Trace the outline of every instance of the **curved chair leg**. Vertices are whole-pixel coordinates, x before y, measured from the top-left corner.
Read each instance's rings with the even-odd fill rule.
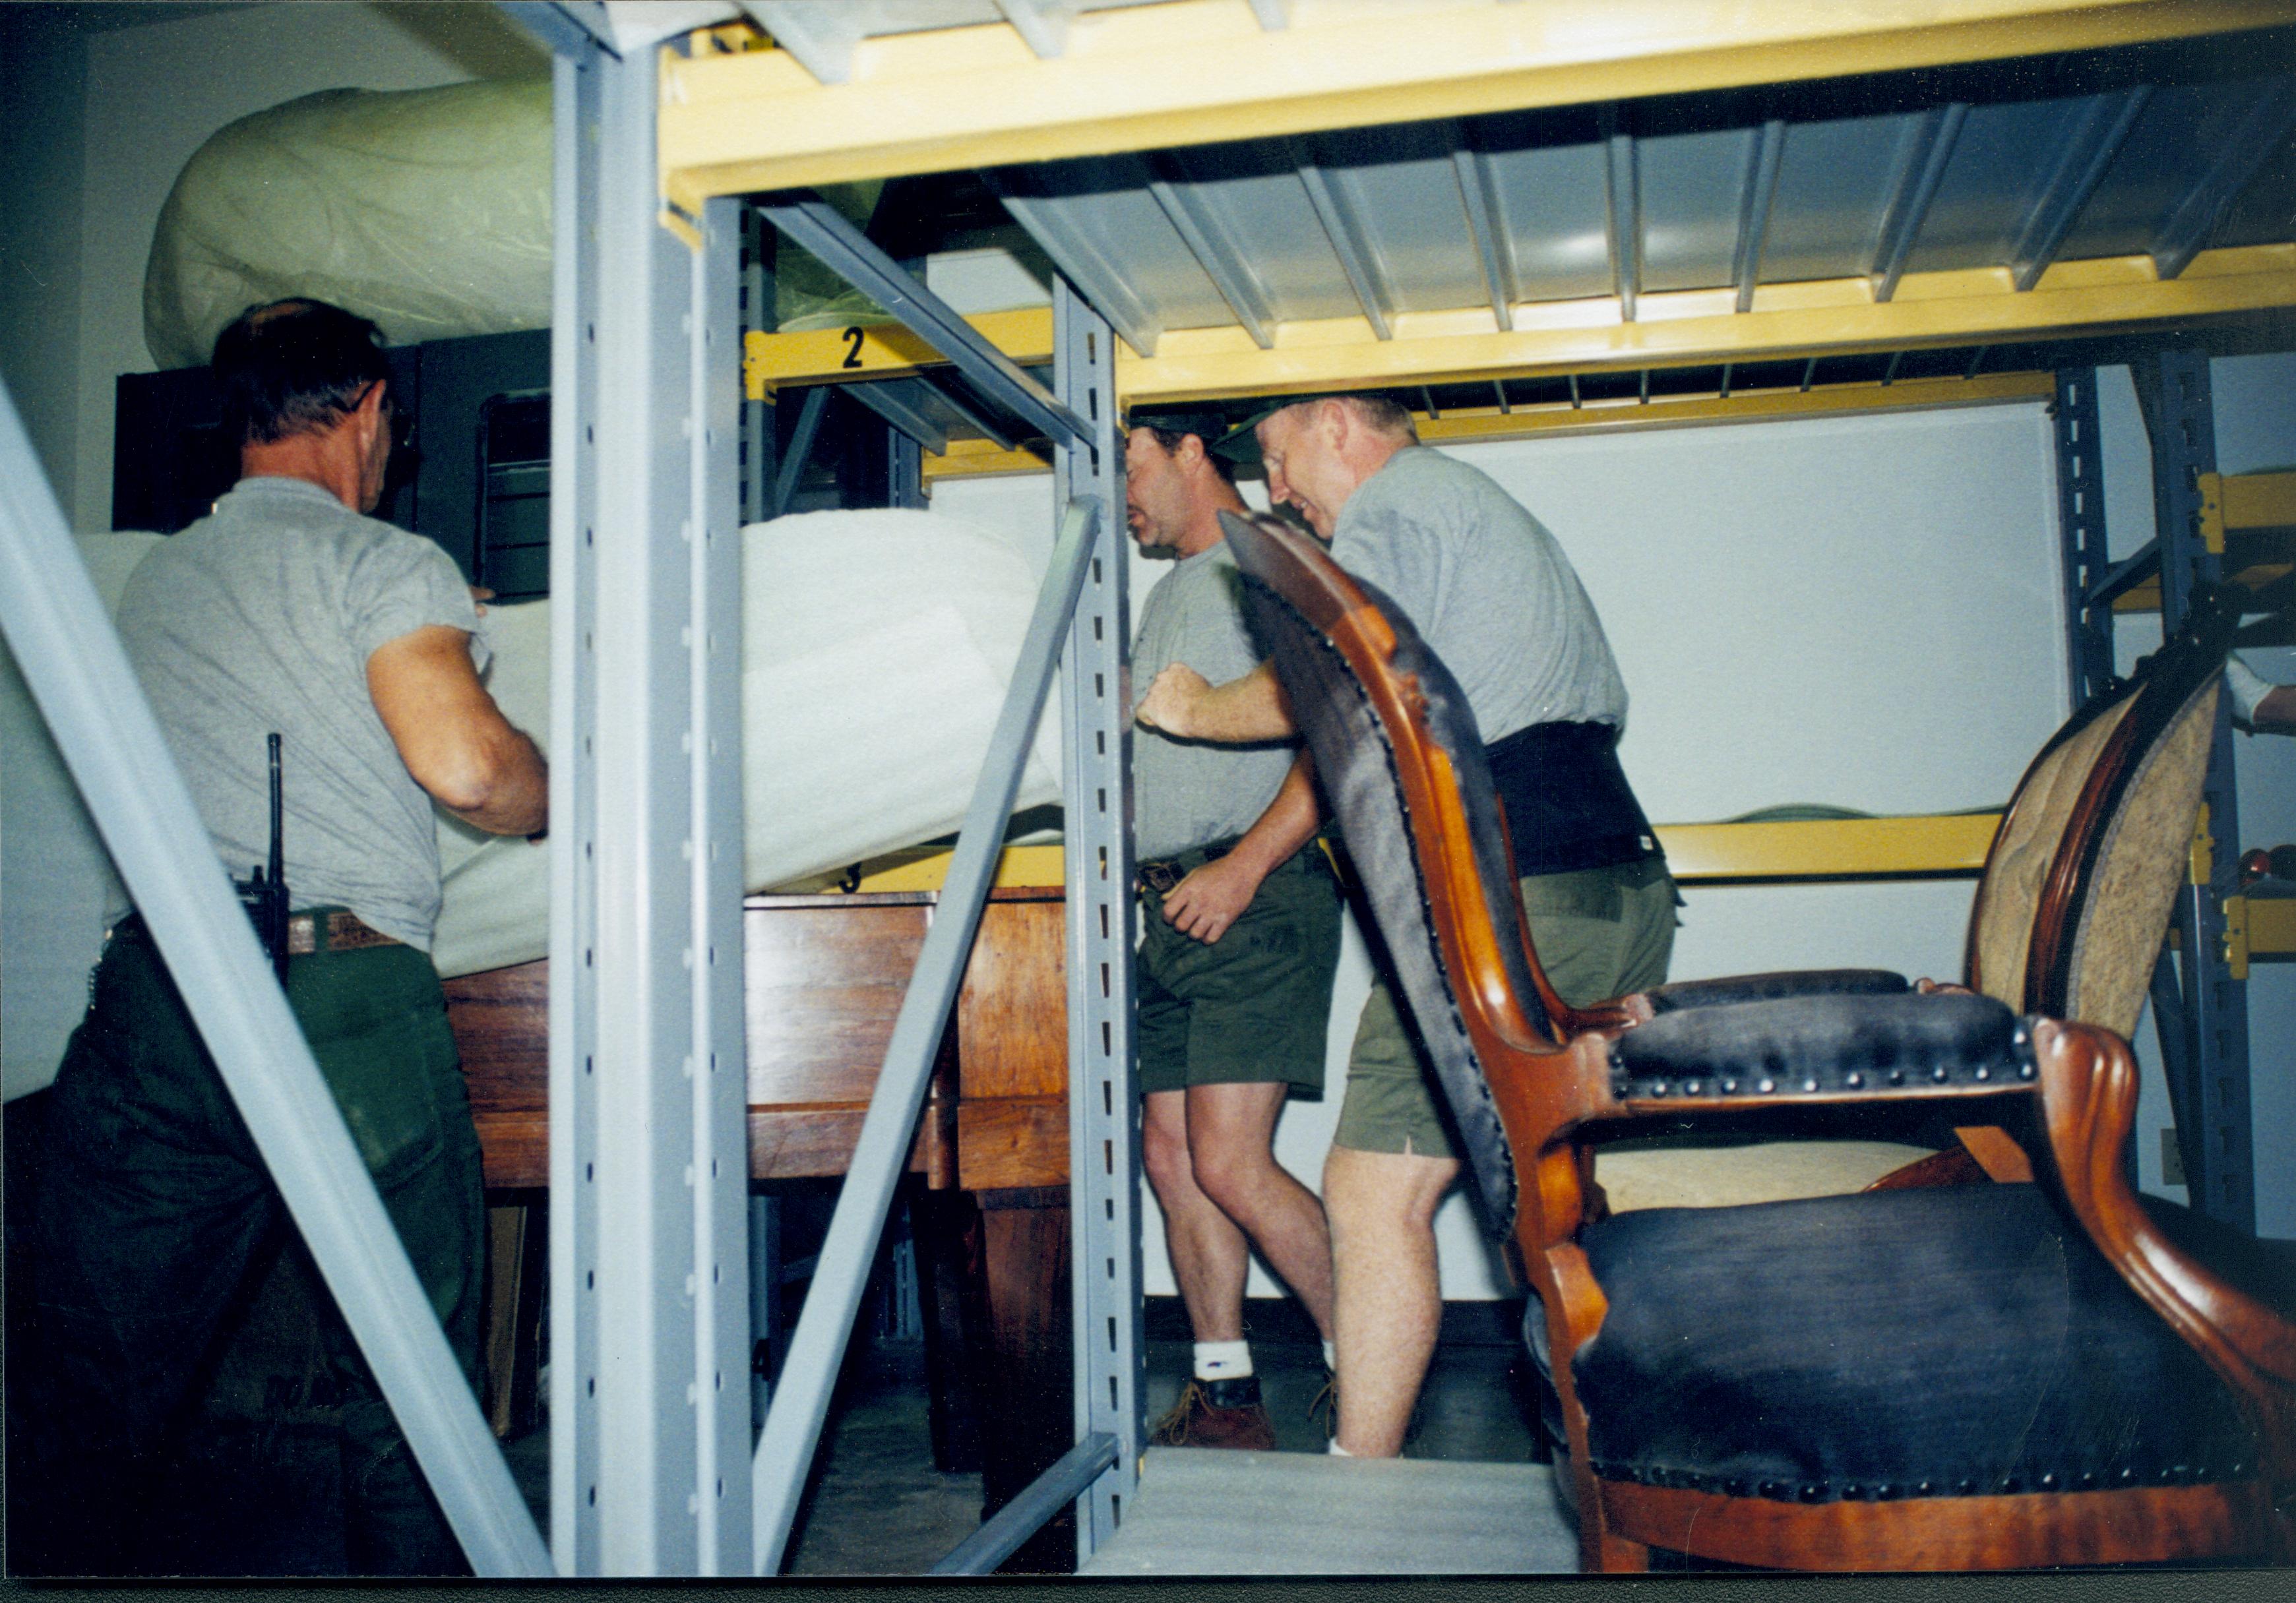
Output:
[[[1649,1550],[1646,1545],[1603,1532],[1596,1537],[1595,1552],[1589,1555],[1595,1561],[1591,1567],[1599,1573],[1614,1574],[1642,1574],[1650,1570]]]

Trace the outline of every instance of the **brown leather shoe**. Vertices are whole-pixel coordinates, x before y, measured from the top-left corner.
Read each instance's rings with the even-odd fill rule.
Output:
[[[1212,1381],[1189,1380],[1174,1408],[1153,1427],[1150,1438],[1155,1444],[1269,1452],[1276,1447],[1273,1425],[1260,1398],[1257,1376]]]

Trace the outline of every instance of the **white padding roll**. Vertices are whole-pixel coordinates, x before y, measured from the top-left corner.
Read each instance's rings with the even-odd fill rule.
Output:
[[[389,345],[547,326],[552,310],[552,84],[545,78],[481,81],[414,91],[332,90],[302,97],[233,122],[211,135],[187,163],[166,200],[156,228],[144,287],[146,344],[161,369],[206,364],[217,334],[248,307],[297,294],[327,300],[377,322]]]
[[[779,886],[953,831],[962,822],[1036,598],[1037,577],[1004,537],[974,524],[922,511],[813,512],[748,527],[743,532],[743,740],[746,889]],[[447,976],[529,961],[547,952],[548,879],[545,848],[521,840],[486,837],[443,816],[439,838],[446,893],[433,956]],[[512,722],[542,738],[548,728],[548,602],[489,609],[490,689]],[[1059,799],[1057,723],[1048,707],[1015,805],[1023,808]]]

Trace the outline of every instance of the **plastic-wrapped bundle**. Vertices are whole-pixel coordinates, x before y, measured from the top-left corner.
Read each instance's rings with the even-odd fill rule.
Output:
[[[888,510],[809,513],[750,526],[743,532],[743,659],[744,887],[755,891],[788,883],[947,833],[961,824],[1034,605],[1037,580],[1010,543],[991,530],[933,512]],[[455,975],[529,961],[547,951],[548,879],[545,848],[516,838],[486,837],[442,816],[440,843],[445,896],[433,954],[443,974]],[[490,609],[490,689],[512,723],[547,740],[549,603]],[[1015,805],[1024,808],[1059,799],[1057,723],[1048,707]]]
[[[170,192],[156,227],[144,288],[146,344],[162,369],[206,364],[220,331],[249,307],[291,296],[320,298],[375,321],[390,345],[546,327],[552,307],[552,90],[549,79],[480,81],[416,91],[332,90],[295,99],[220,128],[193,155]],[[794,245],[781,245],[776,273],[775,324],[785,330],[887,322],[883,310]],[[857,224],[867,224],[883,182],[826,185],[819,192]]]
[[[390,344],[544,327],[552,315],[552,86],[547,78],[481,81],[414,91],[332,90],[302,97],[229,124],[211,136],[188,161],[160,211],[144,289],[146,343],[161,368],[205,364],[218,332],[249,306],[295,294],[326,299],[376,321]]]

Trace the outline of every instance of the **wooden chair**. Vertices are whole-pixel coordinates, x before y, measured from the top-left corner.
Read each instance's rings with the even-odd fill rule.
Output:
[[[1559,1484],[1577,1516],[1587,1568],[1640,1570],[1653,1547],[1743,1564],[1799,1568],[1931,1569],[2296,1558],[2287,1504],[2296,1491],[2296,1328],[2259,1293],[2257,1263],[2205,1267],[2138,1206],[2120,1165],[2136,1097],[2136,1071],[2125,1041],[2103,1027],[2024,1016],[1984,994],[1845,990],[1669,1009],[1635,1027],[1566,1032],[1533,977],[1509,850],[1472,717],[1450,675],[1392,605],[1279,522],[1229,520],[1255,630],[1270,651],[1334,808],[1495,1229],[1511,1230],[1535,1294],[1525,1333],[1553,1383]],[[1651,1210],[1590,1219],[1586,1137],[1606,1125],[1847,1105],[1872,1111],[1943,1107],[2015,1133],[2031,1157],[2037,1182],[1872,1192],[1740,1207]]]

